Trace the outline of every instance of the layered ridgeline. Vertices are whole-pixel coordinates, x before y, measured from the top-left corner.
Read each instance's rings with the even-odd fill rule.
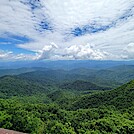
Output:
[[[49,90],[53,90],[54,89],[53,86],[50,87],[46,85],[47,86],[44,86],[40,84],[35,82],[31,82],[27,80],[22,79],[16,76],[4,76],[0,78],[0,96],[2,97],[6,97],[19,96],[32,95],[40,93],[45,93],[49,91]]]
[[[37,70],[34,68],[20,68],[18,69],[0,69],[0,76],[9,75],[17,75],[23,73],[31,72]]]
[[[112,105],[119,109],[127,109],[133,106],[134,104],[134,80],[130,81],[129,83],[125,84],[124,85],[112,90],[108,91],[101,92],[93,94],[91,94],[83,96],[73,103],[71,108],[76,110],[77,109],[83,108],[81,109],[89,108],[93,108],[101,106],[101,105],[104,106]]]
[[[77,80],[73,82],[68,82],[61,85],[60,88],[70,90],[68,89],[73,90],[81,91],[96,90],[104,90],[109,89],[109,88],[98,86],[98,85],[88,81],[81,80]]]
[[[107,77],[104,70],[100,70],[80,69],[67,71],[63,70],[52,70],[40,69],[29,72],[25,72],[21,74],[13,76],[4,76],[0,78],[0,127],[3,128],[19,131],[27,133],[43,134],[47,133],[56,134],[84,134],[88,133],[99,134],[113,133],[134,134],[134,82],[133,80],[117,88],[114,87],[129,80],[129,78],[133,78],[132,69],[127,67],[126,71],[120,67],[116,67],[107,69]],[[114,76],[111,78],[113,72],[113,75],[122,76],[123,81],[122,79],[114,81],[115,77]],[[108,83],[107,79],[111,80],[114,89],[109,90],[110,82]],[[119,68],[122,72],[115,71]]]
[[[121,66],[116,66],[108,68],[105,68],[103,69],[95,67],[96,68],[76,68],[71,70],[57,69],[59,70],[45,68],[37,67],[26,68],[14,69],[0,69],[0,76],[9,75],[18,75],[22,78],[27,79],[30,81],[38,81],[43,83],[48,82],[46,83],[50,82],[50,85],[53,81],[53,83],[57,83],[61,82],[62,85],[64,81],[65,82],[74,82],[78,80],[82,80],[86,81],[91,82],[98,85],[98,86],[111,88],[115,88],[125,83],[130,81],[130,80],[134,79],[134,65],[119,65]]]

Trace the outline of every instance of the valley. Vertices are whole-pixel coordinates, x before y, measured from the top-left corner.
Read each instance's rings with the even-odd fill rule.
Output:
[[[112,67],[105,69],[97,69],[79,68],[71,70],[41,68],[43,67],[25,68],[17,69],[0,70],[1,77],[0,78],[0,127],[3,128],[22,132],[26,133],[37,134],[43,134],[49,133],[56,134],[60,133],[67,134],[95,134],[116,133],[133,134],[134,132],[134,75],[134,66],[127,65],[119,66]]]

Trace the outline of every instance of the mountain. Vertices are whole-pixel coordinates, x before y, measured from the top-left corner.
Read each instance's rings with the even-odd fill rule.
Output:
[[[19,68],[17,69],[0,69],[0,77],[6,75],[18,75],[18,74],[30,72],[35,71],[35,68]]]
[[[9,69],[0,69],[0,77],[6,75],[17,75],[21,74],[26,73],[37,71],[43,71],[52,70],[44,67],[21,67],[23,68]]]
[[[65,89],[66,89],[70,90],[68,89],[73,90],[81,91],[94,90],[104,90],[109,88],[107,88],[101,87],[93,83],[86,81],[80,80],[76,80],[76,81],[68,83],[65,83],[60,86],[60,88]]]
[[[119,109],[126,109],[130,107],[134,106],[134,80],[133,80],[129,82],[128,83],[123,85],[118,88],[108,91],[106,91],[98,93],[86,95],[82,97],[75,102],[74,103],[72,106],[72,108],[77,109],[82,108],[86,109],[84,108],[90,108],[97,107],[105,105],[105,106],[110,105],[112,105]]]
[[[55,82],[61,82],[66,81],[70,82],[78,80],[82,80],[89,81],[96,84],[100,86],[107,87],[113,87],[115,88],[133,79],[134,79],[134,65],[129,65],[125,64],[117,66],[114,64],[116,66],[109,66],[110,63],[110,65],[114,62],[106,61],[108,62],[104,61],[108,64],[104,64],[108,67],[96,67],[92,68],[91,66],[92,66],[99,63],[103,65],[103,63],[92,61],[68,61],[64,62],[60,61],[47,61],[43,63],[42,67],[26,67],[15,69],[0,69],[0,76],[9,75],[19,75],[25,79],[36,81],[45,81]],[[60,63],[62,63],[63,67],[60,67],[64,69],[57,69],[54,66],[62,65]],[[67,71],[66,67],[70,68],[70,70],[68,69]],[[52,66],[56,69],[52,69],[51,70]],[[70,67],[74,65],[76,67]],[[80,65],[78,64],[83,63]],[[87,65],[83,65],[86,64],[87,62]],[[56,63],[56,65],[53,64]],[[49,66],[50,64],[51,66],[51,67]]]
[[[54,84],[54,83],[62,81],[64,78],[65,80],[66,71],[62,70],[53,70],[50,69],[46,70],[39,70],[32,72],[30,72],[18,75],[18,77],[28,80],[33,82],[37,82],[43,84]]]
[[[106,61],[100,60],[46,60],[42,61],[24,61],[8,62],[0,62],[0,68],[13,69],[25,67],[27,68],[28,66],[28,68],[37,67],[45,67],[51,69],[63,69],[68,70],[80,68],[98,69],[104,69],[116,66],[123,65],[134,65],[134,61],[133,60],[127,61],[116,61],[104,60]]]
[[[94,81],[96,83],[103,86],[104,85],[110,86],[110,85],[115,88],[125,83],[130,81],[130,80],[134,79],[134,66],[132,65],[123,65],[119,66],[116,66],[111,68],[99,70],[95,72],[91,75],[89,75],[89,79],[92,83]]]
[[[112,90],[94,90],[102,87],[97,84],[89,81],[89,75],[83,75],[83,69],[80,74],[69,72],[71,71],[44,69],[38,68],[38,70],[31,72],[26,73],[13,76],[6,76],[0,77],[0,128],[3,128],[22,132],[31,134],[35,133],[40,134],[46,133],[57,134],[74,134],[85,133],[104,134],[108,133],[127,134],[134,134],[134,80],[131,81],[119,87]],[[104,70],[96,70],[100,72],[96,78],[100,75],[101,80],[104,82],[107,77]],[[115,72],[112,70],[105,72],[109,74]],[[89,88],[89,92],[85,94],[84,92],[88,90]],[[61,90],[60,86],[64,86]],[[106,78],[101,77],[102,73],[104,77]],[[87,80],[83,80],[84,77]]]
[[[1,98],[6,97],[17,96],[32,95],[39,93],[44,93],[50,90],[52,88],[50,87],[42,86],[41,84],[30,82],[26,80],[18,78],[17,76],[2,76],[4,77],[0,77],[0,96]]]
[[[97,72],[97,74],[101,74],[101,75],[110,79],[111,78],[112,78],[118,81],[123,82],[127,82],[133,79],[134,79],[134,74],[133,76],[134,70],[134,65],[120,65],[122,66],[117,66],[110,68],[109,68],[106,70],[101,70]]]
[[[125,83],[130,81],[130,80],[134,79],[134,65],[118,65],[120,66],[109,67],[111,68],[99,69],[82,68],[74,69],[69,71],[71,75],[72,74],[77,74],[86,76],[86,80],[91,81],[89,82],[95,83],[100,86],[107,87],[115,88]]]
[[[79,68],[71,70],[56,69],[56,70],[45,68],[35,67],[37,68],[32,68],[33,71],[24,73],[17,76],[34,82],[39,82],[43,84],[47,83],[52,84],[50,83],[57,84],[62,84],[63,82],[70,83],[77,81],[77,80],[88,81],[92,83],[94,83],[100,87],[111,88],[115,88],[133,79],[134,79],[134,66],[132,65],[124,65],[120,66],[115,66],[110,68],[104,69],[97,69],[83,68]],[[17,73],[17,70],[16,71]]]
[[[44,84],[46,83],[53,84],[51,83],[56,84],[62,83],[67,81],[69,82],[77,80],[83,80],[87,79],[87,76],[83,75],[75,74],[70,73],[69,71],[61,70],[53,70],[50,69],[46,70],[40,70],[32,72],[25,73],[18,75],[18,77],[29,80],[29,81],[38,82]]]
[[[77,99],[78,95],[76,92],[65,90],[55,90],[57,91],[53,91],[47,94],[48,99],[49,98],[55,103],[59,105],[60,105],[61,108],[65,108],[69,106],[70,106],[70,105],[73,101]]]

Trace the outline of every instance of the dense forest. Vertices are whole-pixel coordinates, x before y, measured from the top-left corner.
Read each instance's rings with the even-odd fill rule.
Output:
[[[134,134],[134,72],[134,66],[119,66],[106,69],[95,70],[91,69],[80,68],[71,70],[53,70],[45,68],[26,68],[16,69],[0,70],[1,77],[0,78],[0,127],[27,133],[36,134],[112,134]]]

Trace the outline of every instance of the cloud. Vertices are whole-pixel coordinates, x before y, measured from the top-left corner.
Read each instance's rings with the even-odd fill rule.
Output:
[[[52,43],[53,44],[44,47],[43,50],[39,51],[37,54],[37,59],[65,59],[69,60],[76,59],[86,59],[99,60],[103,60],[108,58],[109,56],[109,59],[112,55],[106,52],[98,50],[95,50],[93,45],[92,44],[80,45],[73,45],[69,47],[67,47],[63,49],[59,49],[57,45]]]
[[[130,43],[124,48],[123,52],[124,50],[124,59],[134,59],[134,43]]]
[[[6,51],[0,50],[0,60],[6,61],[10,61],[23,60],[36,60],[36,57],[34,55],[19,53],[21,54],[15,54],[11,51]]]
[[[134,43],[129,43],[124,50],[129,53],[134,53]]]
[[[0,59],[6,59],[10,57],[11,54],[12,56],[12,52],[5,52],[1,50],[0,51]]]
[[[54,56],[52,55],[55,55],[55,50],[59,49],[58,48],[58,46],[54,43],[53,42],[49,45],[45,45],[43,49],[39,51],[37,55],[38,55],[37,58],[39,60],[46,59],[50,59]]]
[[[108,54],[107,53],[102,51],[102,52],[99,50],[94,50],[92,46],[89,44],[85,45],[74,45],[67,48],[65,48],[64,53],[66,53],[62,56],[67,57],[69,57],[73,59],[90,59],[101,60],[105,59]]]
[[[16,43],[16,47],[21,48],[35,52],[34,58],[24,53],[20,57],[26,56],[32,59],[96,59],[116,59],[133,58],[133,53],[129,50],[129,44],[134,41],[133,34],[134,36],[134,0],[118,0],[114,1],[108,0],[89,0],[79,0],[75,1],[71,0],[49,0],[2,0],[0,2],[0,37],[5,39],[11,37],[14,41],[18,36],[20,41]],[[8,40],[9,48],[13,43]],[[2,41],[0,45],[7,43]],[[89,44],[94,44],[92,48]],[[24,41],[23,38],[28,40]],[[14,56],[15,52],[12,52]]]

